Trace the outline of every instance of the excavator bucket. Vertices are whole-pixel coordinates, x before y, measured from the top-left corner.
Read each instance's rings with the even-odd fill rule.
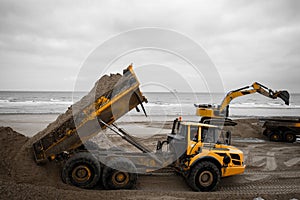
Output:
[[[290,95],[288,91],[284,90],[283,91],[279,91],[278,94],[278,98],[280,98],[284,101],[286,105],[289,105],[289,101]]]

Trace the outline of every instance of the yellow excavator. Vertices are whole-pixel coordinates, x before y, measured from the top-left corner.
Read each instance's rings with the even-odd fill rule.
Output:
[[[273,99],[279,98],[283,100],[286,105],[289,105],[289,96],[290,98],[289,92],[285,90],[279,91],[274,91],[261,84],[257,82],[254,82],[251,86],[247,86],[239,89],[228,92],[224,99],[223,100],[220,105],[202,104],[195,104],[196,110],[196,114],[197,116],[201,116],[201,118],[200,122],[204,123],[219,122],[223,120],[223,123],[225,119],[225,121],[224,125],[237,125],[229,119],[228,120],[229,112],[229,105],[232,100],[238,97],[250,94],[257,93]]]

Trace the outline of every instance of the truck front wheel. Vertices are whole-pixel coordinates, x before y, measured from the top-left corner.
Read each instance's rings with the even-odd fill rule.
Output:
[[[79,152],[81,153],[77,153],[72,157],[66,161],[66,163],[63,168],[62,173],[62,180],[66,182],[68,184],[83,188],[91,188],[95,186],[99,180],[101,171],[100,164],[99,162],[91,153],[87,152]]]
[[[211,162],[207,161],[202,161],[204,162],[200,162],[194,166],[191,170],[190,174],[187,179],[188,183],[193,190],[198,191],[213,191],[217,186],[220,180],[220,172],[216,165]]]

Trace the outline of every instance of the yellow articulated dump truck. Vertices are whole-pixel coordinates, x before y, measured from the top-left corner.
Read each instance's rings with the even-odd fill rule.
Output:
[[[140,104],[146,115],[145,109],[142,104],[147,101],[139,89],[139,83],[131,65],[124,70],[123,75],[109,90],[100,95],[96,95],[93,101],[85,104],[82,108],[78,107],[77,111],[73,113],[72,117],[66,117],[64,121],[49,131],[44,131],[33,144],[33,150],[36,162],[39,164],[47,164],[47,162],[55,160],[62,163],[61,177],[64,182],[68,184],[83,188],[93,188],[100,184],[105,189],[129,189],[135,187],[138,173],[145,173],[166,167],[170,167],[180,173],[184,177],[191,188],[196,191],[210,191],[215,190],[222,177],[230,176],[243,173],[245,169],[243,153],[238,149],[230,145],[230,133],[225,132],[216,126],[194,122],[187,122],[176,119],[174,121],[172,129],[165,140],[157,142],[156,150],[152,150],[140,143],[133,137],[123,129],[114,124],[115,121]],[[104,134],[103,129],[109,129],[126,141],[139,150],[132,152],[127,152],[123,150],[114,150],[102,148],[86,148],[85,144],[91,138],[98,134]]]
[[[221,177],[225,177],[244,173],[245,167],[243,153],[242,151],[230,145],[230,141],[231,137],[230,132],[225,132],[216,126],[194,122],[186,122],[176,119],[173,123],[172,133],[168,135],[167,141],[158,142],[157,149],[159,151],[164,143],[168,144],[169,154],[175,156],[176,158],[175,162],[170,166],[182,174],[191,188],[195,191],[213,191],[217,186]]]

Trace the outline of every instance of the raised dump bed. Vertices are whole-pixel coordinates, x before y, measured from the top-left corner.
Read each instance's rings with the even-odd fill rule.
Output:
[[[104,129],[115,121],[140,104],[144,110],[142,103],[147,101],[139,89],[139,83],[131,65],[126,69],[124,70],[122,76],[119,74],[107,76],[103,76],[95,85],[91,92],[69,108],[66,112],[58,117],[56,121],[52,123],[45,129],[38,133],[35,137],[36,139],[33,144],[33,149],[36,162],[41,163],[46,161],[55,159],[60,156],[66,151],[70,152],[78,148],[86,141],[97,134],[103,129]]]

